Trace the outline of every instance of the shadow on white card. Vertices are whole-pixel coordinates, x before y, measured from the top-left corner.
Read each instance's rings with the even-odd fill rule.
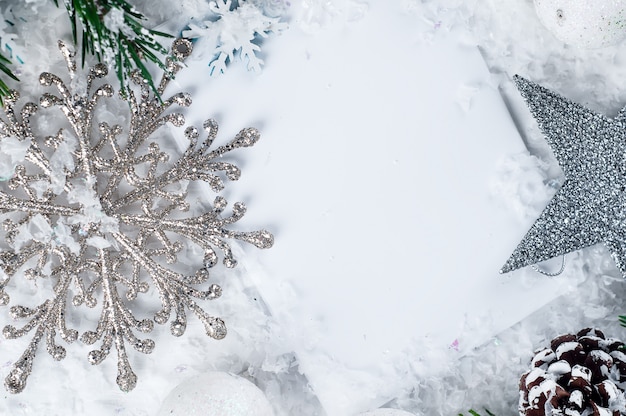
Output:
[[[500,277],[498,272],[530,224],[520,224],[489,191],[499,159],[526,150],[496,89],[490,87],[490,76],[478,51],[442,34],[429,45],[418,42],[419,30],[411,19],[373,5],[364,19],[308,37],[294,27],[268,44],[268,64],[257,78],[233,66],[223,77],[212,79],[194,95],[196,121],[219,112],[223,135],[233,135],[239,128],[263,119],[262,141],[246,156],[243,176],[236,188],[247,193],[229,195],[229,200],[250,200],[250,209],[244,221],[257,227],[273,223],[277,242],[270,251],[260,253],[257,280],[268,305],[285,329],[285,343],[295,350],[301,366],[329,415],[350,415],[385,403],[399,386],[411,387],[412,379],[401,379],[409,351],[420,345],[447,352],[451,345],[461,353],[485,342],[560,294],[564,280],[524,276],[525,272]],[[191,63],[191,70],[208,79],[205,63]]]

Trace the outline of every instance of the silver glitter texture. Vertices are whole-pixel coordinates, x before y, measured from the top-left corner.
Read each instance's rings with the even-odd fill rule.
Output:
[[[118,358],[117,384],[122,391],[131,391],[138,380],[130,365],[126,348],[128,344],[141,353],[150,353],[155,346],[154,340],[137,337],[153,330],[153,322],[164,324],[171,320],[170,331],[175,337],[185,333],[188,311],[194,314],[203,322],[207,335],[219,340],[227,334],[224,322],[204,311],[196,301],[218,298],[222,289],[216,284],[208,285],[209,269],[218,263],[218,250],[226,267],[234,267],[236,263],[227,240],[241,240],[260,248],[273,246],[273,235],[267,231],[241,232],[227,228],[244,216],[246,207],[237,202],[228,216],[224,211],[228,202],[218,195],[209,210],[196,217],[186,213],[191,210],[184,184],[200,181],[207,182],[216,193],[223,189],[225,179],[238,180],[241,170],[221,158],[234,149],[252,146],[260,138],[257,129],[245,128],[228,144],[210,149],[218,130],[216,122],[208,119],[203,126],[208,138],[199,142],[199,130],[189,126],[184,133],[190,144],[178,160],[168,163],[169,155],[161,150],[157,141],[173,143],[173,137],[153,134],[167,123],[180,127],[186,122],[182,114],[169,111],[173,105],[186,107],[192,103],[189,94],[179,93],[161,101],[155,98],[139,72],[132,77],[140,96],[131,90],[125,98],[130,105],[130,127],[124,136],[121,126],[95,121],[98,103],[114,94],[112,85],[103,84],[94,89],[93,82],[108,75],[106,65],[98,64],[90,70],[85,80],[77,74],[73,54],[60,41],[59,46],[68,64],[70,83],[51,73],[42,73],[38,81],[45,87],[56,87],[58,94],[46,92],[41,96],[39,105],[27,102],[16,115],[17,91],[5,101],[5,117],[0,117],[0,139],[27,145],[24,161],[16,165],[13,176],[0,183],[0,211],[5,217],[6,245],[11,248],[0,251],[0,303],[7,305],[11,279],[30,279],[53,287],[52,296],[36,307],[12,306],[9,311],[14,319],[24,319],[28,322],[19,328],[10,325],[4,326],[3,335],[10,339],[34,333],[31,341],[4,381],[7,391],[18,393],[24,389],[39,345],[44,338],[47,351],[56,360],[64,359],[66,348],[57,344],[58,336],[67,343],[79,340],[89,345],[99,342],[99,347],[89,352],[88,361],[93,364],[101,363],[115,347]],[[30,118],[38,112],[39,106],[66,118],[70,126],[43,140],[33,133]],[[98,327],[80,334],[66,323],[67,307],[101,308]],[[158,87],[160,96],[193,47],[188,40],[179,39],[174,42],[165,73]],[[174,270],[185,241],[204,251],[204,266],[194,274],[186,275]],[[139,319],[125,302],[133,304],[139,294],[148,292],[151,283],[160,297],[161,309],[150,319]],[[57,156],[63,148],[67,157],[59,169]]]
[[[565,175],[565,181],[500,271],[504,273],[602,242],[608,247],[619,270],[626,278],[626,107],[613,119],[588,109],[519,76],[515,76],[515,81],[540,129],[543,133]]]

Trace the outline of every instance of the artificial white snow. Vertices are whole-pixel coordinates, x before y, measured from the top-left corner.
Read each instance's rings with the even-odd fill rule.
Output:
[[[68,202],[73,203],[78,203],[82,207],[81,213],[70,216],[67,220],[68,224],[80,224],[81,227],[89,228],[96,223],[101,233],[112,232],[119,232],[119,227],[118,220],[105,214],[100,202],[99,198],[93,186],[95,180],[92,176],[76,182],[73,187],[67,194]],[[94,244],[102,245],[97,240],[94,240]]]
[[[573,351],[577,348],[581,348],[581,345],[576,341],[572,341],[568,342],[565,342],[559,345],[556,350],[555,352],[556,354],[556,358],[560,360],[563,354]]]
[[[23,245],[23,244],[29,241],[37,241],[45,244],[49,242],[52,236],[53,230],[45,217],[40,214],[36,214],[28,221],[18,227],[18,233],[14,241],[13,247],[18,251]]]
[[[574,390],[570,395],[569,399],[568,399],[570,403],[572,403],[577,406],[575,407],[582,408],[584,399],[582,392],[579,390]]]
[[[531,154],[525,153],[503,155],[497,166],[497,170],[490,184],[491,193],[502,203],[504,209],[514,214],[521,221],[533,220],[537,218],[556,190],[556,180],[547,187],[548,179],[547,164]]]
[[[603,363],[600,368],[603,377],[608,377],[610,373],[610,370],[613,364],[613,360],[611,356],[607,352],[600,350],[592,350],[588,356],[594,361]],[[607,364],[604,363],[609,363],[607,368]]]
[[[75,168],[73,152],[76,150],[77,144],[77,139],[68,133],[63,136],[64,140],[59,144],[49,160],[50,164],[50,182],[49,189],[54,193],[58,195],[63,192],[66,182],[66,171],[71,171]]]
[[[104,15],[103,21],[105,25],[112,33],[116,33],[120,34],[124,36],[130,40],[134,40],[137,36],[137,35],[131,26],[128,25],[125,20],[125,11],[120,8],[114,7],[109,10],[109,12]],[[141,30],[141,34],[150,34],[145,28]],[[131,8],[131,12],[138,13],[137,9]]]
[[[572,369],[570,365],[567,361],[564,360],[560,360],[553,363],[548,366],[547,373],[552,374],[550,375],[558,376],[569,373],[573,370]],[[527,381],[528,385],[529,381]]]
[[[591,372],[588,368],[577,364],[572,367],[571,373],[571,377],[580,377],[584,379],[589,382],[591,382],[592,373]]]
[[[267,16],[270,17],[279,17],[285,14],[288,9],[290,5],[289,0],[248,0],[253,4]]]
[[[0,414],[78,414],[132,416],[152,416],[171,388],[189,377],[211,370],[251,373],[265,381],[263,389],[278,415],[315,415],[324,413],[299,369],[295,357],[292,365],[277,365],[276,357],[289,353],[281,342],[280,329],[262,304],[253,275],[238,270],[235,275],[218,272],[211,277],[224,287],[224,295],[216,311],[230,323],[230,333],[222,343],[207,343],[201,328],[191,324],[187,334],[180,340],[158,339],[159,346],[149,358],[152,362],[140,369],[143,382],[132,394],[119,394],[107,376],[93,376],[93,369],[86,369],[81,357],[67,357],[62,366],[43,359],[39,366],[54,365],[60,377],[50,384],[46,373],[32,376],[32,390],[20,396],[7,396],[0,404]],[[530,217],[541,208],[542,201],[553,188],[541,186],[561,174],[510,81],[511,74],[519,73],[585,104],[610,114],[616,114],[626,102],[626,65],[626,48],[613,47],[592,51],[576,50],[555,39],[541,24],[530,1],[496,2],[484,0],[403,0],[386,7],[402,6],[401,14],[412,16],[416,24],[428,27],[417,42],[455,33],[462,36],[469,48],[479,47],[520,129],[533,153],[516,159],[503,154],[503,173],[508,167],[512,173],[502,178],[494,176],[516,201],[519,217]],[[406,388],[398,389],[392,405],[414,413],[429,415],[467,414],[468,409],[487,409],[499,416],[517,414],[519,376],[527,370],[534,350],[558,334],[577,331],[584,327],[599,327],[608,335],[624,339],[626,334],[616,317],[625,312],[626,285],[617,275],[607,252],[599,246],[584,250],[566,261],[566,268],[578,270],[563,296],[501,333],[487,344],[461,355],[453,350],[431,350],[428,344],[416,343],[413,350],[407,351],[404,362],[390,365],[389,373],[406,382]],[[47,69],[52,61],[62,68],[63,63],[57,60],[55,43],[58,38],[71,39],[67,17],[49,1],[15,2],[26,22],[16,26],[16,44],[23,47],[28,65],[21,66],[22,80]],[[298,6],[294,1],[287,12],[292,14],[291,29],[320,33],[334,22],[348,20],[367,12],[366,2],[347,1],[305,0]],[[137,7],[148,15],[160,17],[165,25],[178,21],[177,31],[206,13],[208,2],[187,0],[179,2],[144,1],[149,7]],[[0,340],[3,356],[18,356],[22,347]],[[385,56],[381,76],[393,76],[393,57]],[[263,46],[274,64],[279,65],[281,49],[274,49]],[[109,374],[115,373],[114,365],[104,364],[94,370]],[[372,49],[372,64],[381,64],[375,59],[385,52]],[[288,287],[282,287],[287,296],[301,296]],[[40,88],[24,82],[21,87],[27,90]],[[169,354],[173,348],[186,352],[182,355]],[[31,11],[33,4],[39,5],[38,14]],[[415,67],[415,77],[420,77],[421,67]],[[28,21],[38,21],[36,31]],[[285,31],[284,45],[291,45]],[[214,97],[218,101],[233,97]],[[486,149],[475,148],[476,155]],[[471,329],[480,332],[480,324]],[[293,126],[294,133],[303,126]],[[6,318],[8,310],[0,310]]]
[[[410,413],[402,410],[387,408],[378,409],[360,414],[356,416],[418,416],[419,414]]]
[[[336,0],[332,1],[318,0],[301,0],[301,6],[294,14],[294,20],[297,22],[300,29],[307,34],[314,35],[335,25],[337,21],[342,22],[355,22],[361,20],[368,13],[370,5],[368,0]]]
[[[529,391],[528,396],[528,400],[531,405],[536,406],[539,402],[541,397],[548,398],[552,397],[556,391],[557,385],[556,381],[549,379],[541,381],[539,385],[532,387]]]
[[[622,414],[626,413],[626,394],[622,391],[619,390],[617,384],[612,382],[605,382],[606,390],[610,395],[608,408],[611,410],[617,410]]]
[[[527,387],[532,384],[540,377],[545,377],[546,373],[544,369],[540,368],[533,368],[529,373],[526,378],[525,383]]]
[[[23,3],[28,7],[35,12],[37,12],[39,8],[40,7],[44,6],[46,4],[50,4],[45,0],[24,0]]]
[[[77,76],[79,77],[72,76],[70,81],[69,86],[74,93],[79,96],[86,96],[88,88],[86,79],[83,77]],[[116,58],[112,55],[106,55],[106,59],[102,59],[107,63],[110,70],[114,68],[113,66]]]
[[[49,189],[50,183],[48,180],[42,180],[40,181],[36,181],[32,182],[31,187],[35,192],[36,195],[38,199],[42,199],[45,192]]]
[[[16,166],[24,161],[28,150],[31,144],[29,140],[20,140],[13,136],[0,139],[0,179],[5,181],[9,179],[13,176]]]
[[[59,245],[67,247],[73,254],[78,255],[80,251],[80,244],[76,241],[72,235],[71,228],[65,224],[59,219],[53,229],[54,241]]]
[[[626,362],[626,355],[624,352],[617,350],[613,351],[611,351],[610,354],[611,357],[622,362]]]
[[[544,349],[536,354],[533,358],[531,364],[532,368],[537,367],[544,370],[546,369],[548,365],[547,363],[552,361],[555,356],[555,352],[550,349]],[[542,363],[538,366],[539,361]],[[533,372],[538,370],[533,369]]]
[[[556,0],[534,0],[538,16],[542,23],[553,33],[555,37],[570,45],[586,48],[597,48],[620,44],[626,37],[626,28],[624,23],[626,18],[626,5],[623,1],[607,0],[595,0],[591,2],[583,0],[572,0],[568,1]]]
[[[93,236],[95,237],[91,237],[86,240],[87,244],[98,249],[103,249],[111,246],[111,243],[104,238],[99,236]]]
[[[614,383],[608,380],[605,380],[600,383],[603,385],[607,392],[609,397],[609,402],[611,402],[615,401],[618,397],[619,396],[624,394],[618,390]]]
[[[125,21],[125,12],[121,9],[116,7],[112,7],[104,16],[103,21],[106,28],[113,33],[121,33],[130,39],[134,39],[135,35],[134,31],[130,28],[128,26]]]
[[[12,58],[12,63],[10,67],[21,80],[25,75],[38,76],[41,71],[50,69],[49,62],[57,59],[51,55],[56,54],[55,47],[51,47],[58,39],[65,38],[70,41],[70,37],[61,36],[61,33],[66,33],[71,36],[71,29],[64,11],[65,7],[55,7],[54,2],[49,2],[45,0],[35,0],[31,1],[20,1],[2,2],[2,4],[11,3],[4,11],[0,24],[7,23],[6,33],[1,35],[2,45],[1,49],[4,54]],[[18,85],[16,81],[5,77],[4,81],[12,88]],[[30,23],[36,22],[37,30],[33,30]],[[60,17],[67,20],[59,20]],[[25,83],[20,86],[21,90]]]

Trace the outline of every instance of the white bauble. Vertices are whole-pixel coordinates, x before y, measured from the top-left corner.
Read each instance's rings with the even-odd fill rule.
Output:
[[[537,13],[542,23],[559,39],[565,43],[585,48],[598,48],[617,44],[626,38],[626,0],[534,0]]]
[[[386,408],[381,408],[374,410],[359,414],[358,416],[415,416],[415,415],[402,410]]]
[[[187,379],[171,391],[164,401],[157,416],[274,416],[271,406],[261,390],[248,380],[232,374],[220,372],[211,372]]]

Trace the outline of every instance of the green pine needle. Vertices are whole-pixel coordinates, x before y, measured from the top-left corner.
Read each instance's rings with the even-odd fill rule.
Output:
[[[14,80],[19,81],[19,80],[11,70],[11,69],[7,66],[11,64],[11,60],[7,57],[0,53],[0,71],[10,78]],[[0,105],[4,105],[4,98],[9,94],[11,89],[9,87],[5,82],[5,81],[0,78]]]
[[[621,326],[626,327],[626,315],[622,315],[618,316],[619,321]]]
[[[468,411],[471,416],[481,416],[479,413],[472,409],[471,409]],[[494,414],[487,409],[484,409],[485,413],[486,411],[487,416],[495,416],[495,414]],[[459,413],[458,416],[465,416],[461,413]]]
[[[143,61],[149,61],[154,63],[165,72],[166,68],[164,61],[158,57],[167,54],[168,50],[155,39],[156,36],[173,38],[171,34],[145,28],[143,24],[144,16],[138,12],[125,0],[63,0],[71,23],[74,43],[78,45],[78,38],[81,37],[82,63],[84,67],[86,55],[93,55],[100,61],[107,58],[115,60],[115,70],[123,93],[127,92],[130,85],[131,72],[138,70],[145,79],[157,98],[160,97],[151,75]],[[105,26],[104,21],[105,15],[115,9],[122,12],[125,26],[127,30],[114,33]],[[53,0],[58,7],[58,0]]]
[[[158,56],[165,56],[169,51],[154,38],[158,36],[172,38],[170,34],[145,28],[143,24],[145,17],[134,9],[126,0],[63,0],[71,24],[73,40],[76,46],[81,39],[81,60],[84,67],[87,55],[93,55],[100,61],[107,59],[115,59],[115,69],[121,88],[122,93],[126,93],[130,86],[130,78],[133,71],[138,70],[158,99],[161,99],[152,77],[145,64],[146,61],[152,62],[166,72],[165,62]],[[126,30],[114,33],[105,26],[104,19],[107,13],[115,9],[122,12]],[[3,74],[14,80],[19,81],[9,67],[12,61],[0,52],[0,75]],[[0,77],[0,105],[4,104],[2,99],[10,93],[10,89],[4,80]],[[59,8],[59,0],[53,0],[54,4]]]

